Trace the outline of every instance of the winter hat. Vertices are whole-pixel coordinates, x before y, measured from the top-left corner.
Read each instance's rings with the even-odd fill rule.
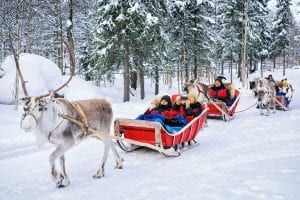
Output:
[[[160,102],[163,100],[167,101],[168,103],[168,105],[172,105],[170,96],[168,95],[164,95],[163,97],[162,95]]]
[[[227,79],[223,76],[217,76],[215,80],[215,81],[219,81],[222,85],[223,82],[223,78],[225,80]]]
[[[288,83],[287,79],[283,79],[285,80],[282,80],[282,84],[283,86],[287,86],[288,84]]]

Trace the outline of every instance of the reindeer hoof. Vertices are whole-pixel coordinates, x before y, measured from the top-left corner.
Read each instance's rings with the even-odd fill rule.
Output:
[[[93,179],[99,179],[103,177],[105,176],[103,174],[103,176],[93,175]]]
[[[124,161],[121,157],[121,159],[116,161],[116,164],[115,169],[122,169],[123,167],[123,161]]]
[[[68,178],[65,178],[61,173],[59,177],[61,179],[56,183],[56,187],[58,188],[62,188],[68,186],[70,184],[70,180],[69,182]]]
[[[64,188],[65,186],[61,184],[57,184],[56,187],[59,188]]]

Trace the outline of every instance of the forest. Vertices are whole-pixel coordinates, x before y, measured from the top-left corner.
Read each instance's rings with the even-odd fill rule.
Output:
[[[116,76],[122,76],[124,80],[124,87],[123,102],[130,101],[131,91],[139,88],[141,99],[145,99],[145,79],[151,79],[155,86],[153,94],[159,94],[159,82],[163,81],[167,85],[181,84],[186,80],[194,79],[198,81],[209,82],[217,75],[224,74],[224,70],[228,70],[231,74],[236,73],[244,86],[247,80],[248,74],[260,70],[270,69],[283,68],[283,76],[286,68],[300,64],[300,27],[292,13],[291,7],[300,5],[292,5],[291,0],[276,0],[276,10],[271,10],[268,5],[269,0],[173,0],[93,0],[89,1],[79,0],[5,0],[1,2],[0,33],[0,64],[7,56],[12,55],[11,42],[19,57],[22,53],[36,54],[49,58],[57,64],[63,74],[69,73],[69,65],[67,52],[63,45],[63,38],[67,39],[74,49],[76,58],[76,74],[100,87],[104,85],[113,85]]]

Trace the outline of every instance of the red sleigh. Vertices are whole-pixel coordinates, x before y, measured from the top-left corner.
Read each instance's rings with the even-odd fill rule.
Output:
[[[208,117],[210,118],[217,117],[223,119],[224,121],[228,121],[232,119],[234,115],[240,99],[240,91],[237,89],[235,89],[235,96],[236,98],[233,104],[229,107],[228,108],[224,102],[215,102],[210,100],[208,104],[208,109],[209,107],[208,113]]]
[[[202,113],[195,118],[179,131],[175,133],[169,133],[160,123],[141,120],[128,119],[120,118],[116,119],[114,123],[114,133],[116,137],[123,138],[116,141],[122,150],[129,152],[135,150],[141,147],[147,147],[156,150],[165,155],[170,156],[179,156],[182,148],[186,146],[188,147],[193,145],[193,143],[196,143],[195,139],[198,134],[202,128],[206,120],[208,108],[203,103],[202,108]]]

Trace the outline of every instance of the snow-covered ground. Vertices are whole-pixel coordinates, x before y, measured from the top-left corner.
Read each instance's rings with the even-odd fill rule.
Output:
[[[129,153],[117,148],[124,159],[124,168],[120,170],[113,169],[114,165],[114,160],[111,152],[106,167],[106,176],[98,180],[92,179],[102,155],[102,143],[96,140],[89,139],[76,146],[66,154],[66,164],[71,183],[69,187],[57,189],[50,176],[50,168],[48,162],[48,156],[55,148],[50,144],[38,148],[32,133],[24,133],[19,127],[21,111],[15,112],[12,105],[0,105],[0,199],[29,199],[121,199],[125,200],[158,199],[166,200],[199,199],[217,200],[222,199],[277,199],[296,200],[300,199],[300,100],[300,95],[297,91],[300,85],[300,69],[288,70],[286,76],[296,90],[289,111],[279,111],[269,116],[260,116],[258,110],[253,108],[244,112],[237,113],[232,121],[226,122],[219,120],[209,119],[207,127],[197,136],[198,145],[182,153],[180,157],[171,158],[165,157],[154,151],[146,149],[142,149]],[[149,93],[146,100],[142,101],[135,99],[129,103],[122,103],[122,86],[117,84],[112,88],[101,89],[100,94],[106,94],[112,103],[115,118],[119,117],[134,118],[146,108],[150,100],[153,88],[147,89]],[[252,105],[256,102],[250,91],[243,89],[241,99],[237,111],[242,110]],[[277,80],[282,78],[281,71],[272,73]],[[80,84],[76,84],[78,94],[80,92]],[[175,87],[168,92],[176,91]]]

